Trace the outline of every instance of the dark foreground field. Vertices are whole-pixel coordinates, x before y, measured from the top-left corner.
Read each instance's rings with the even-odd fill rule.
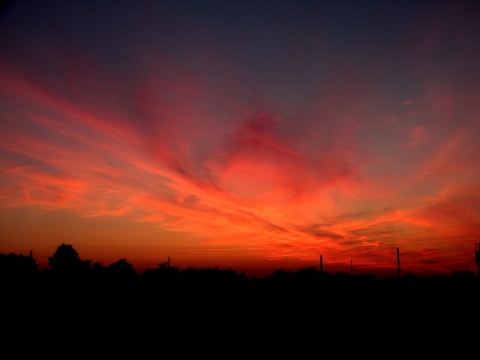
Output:
[[[269,325],[283,320],[312,322],[316,326],[342,320],[344,326],[354,326],[353,321],[367,323],[374,318],[393,324],[420,322],[424,319],[434,322],[455,321],[460,318],[473,325],[480,311],[480,278],[473,274],[457,274],[427,278],[409,276],[399,279],[390,278],[378,279],[370,275],[352,276],[345,274],[320,273],[312,268],[294,272],[278,271],[261,279],[247,277],[229,270],[205,269],[181,272],[167,269],[154,273],[135,276],[83,275],[40,273],[33,277],[13,278],[2,278],[2,299],[5,316],[26,320],[32,319],[45,320],[52,319],[76,321],[83,323],[102,323],[106,326],[109,321],[136,320],[153,321],[165,324],[173,328],[190,321],[230,323],[241,322],[246,323],[250,322],[253,328],[264,319]]]
[[[278,271],[262,279],[248,278],[235,272],[210,269],[180,271],[169,268],[140,276],[55,274],[51,272],[38,273],[33,277],[2,278],[2,322],[4,345],[27,351],[51,346],[68,349],[62,358],[78,358],[99,348],[105,356],[121,353],[137,358],[174,356],[181,357],[193,356],[225,358],[253,357],[272,358],[289,354],[297,358],[323,357],[318,353],[330,351],[328,358],[358,355],[386,358],[403,358],[418,353],[431,354],[455,351],[455,358],[462,358],[477,346],[480,305],[480,279],[474,274],[459,274],[422,279],[410,276],[399,279],[388,278],[380,279],[368,275],[356,276],[322,273],[310,268],[295,272]]]

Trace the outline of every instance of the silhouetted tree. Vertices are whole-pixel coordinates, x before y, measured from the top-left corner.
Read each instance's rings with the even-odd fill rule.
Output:
[[[90,269],[91,262],[90,260],[82,261],[77,251],[69,244],[62,243],[57,249],[53,255],[54,256],[49,257],[48,262],[51,268],[51,270],[57,273],[68,274],[78,274],[85,271]]]
[[[100,262],[94,262],[91,267],[92,272],[93,272],[97,274],[102,274],[106,272],[107,270],[106,266],[105,266]]]
[[[127,306],[134,306],[129,302],[140,295],[137,293],[138,285],[138,278],[137,273],[132,264],[131,264],[125,259],[119,259],[118,261],[107,266],[107,277],[108,285],[105,289],[109,289],[109,294],[114,297],[115,301],[121,302]]]
[[[127,280],[136,278],[137,274],[137,273],[132,264],[131,264],[125,259],[119,259],[117,262],[110,264],[107,268],[108,273],[117,279],[122,279]]]
[[[10,253],[6,255],[4,254],[0,254],[0,277],[4,279],[7,278],[11,278],[19,280],[21,279],[30,278],[36,274],[38,270],[38,265],[35,259],[31,256],[27,256],[19,254]]]

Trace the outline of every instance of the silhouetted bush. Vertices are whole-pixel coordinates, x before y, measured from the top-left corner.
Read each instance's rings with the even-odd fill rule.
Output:
[[[9,254],[0,254],[0,277],[4,279],[14,278],[15,279],[21,279],[30,278],[36,275],[38,271],[38,265],[33,257],[24,255],[11,253]]]

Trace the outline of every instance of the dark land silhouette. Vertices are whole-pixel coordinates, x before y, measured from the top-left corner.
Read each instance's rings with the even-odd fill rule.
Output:
[[[281,336],[286,333],[296,336],[311,336],[313,332],[324,331],[346,335],[365,336],[367,329],[378,336],[402,332],[421,337],[424,332],[457,335],[478,324],[480,305],[480,277],[474,272],[454,272],[449,276],[418,277],[410,273],[398,278],[389,277],[379,278],[369,274],[331,273],[311,267],[292,271],[277,270],[262,278],[250,277],[230,269],[206,268],[187,268],[182,270],[166,262],[139,274],[125,258],[107,266],[82,259],[72,245],[61,244],[49,259],[49,268],[40,270],[33,256],[0,253],[0,276],[2,308],[5,312],[4,325],[10,333],[23,332],[42,333],[44,327],[54,327],[55,336],[63,337],[70,332],[85,328],[88,333],[131,333],[153,328],[162,333],[166,325],[170,335],[205,336],[204,330],[223,338],[229,330],[236,332],[246,328],[248,336]]]
[[[132,299],[137,298],[147,301],[155,298],[160,301],[184,297],[212,298],[224,296],[247,297],[252,296],[259,300],[264,299],[274,299],[294,302],[297,298],[314,300],[319,302],[339,299],[350,300],[354,303],[360,301],[362,297],[370,295],[390,297],[390,301],[406,299],[411,295],[440,299],[450,292],[467,300],[479,295],[480,287],[480,276],[474,272],[453,271],[450,276],[440,275],[428,277],[418,277],[409,272],[398,278],[389,277],[379,278],[370,274],[355,275],[344,272],[333,273],[311,267],[290,271],[279,269],[261,278],[253,276],[249,278],[243,273],[231,269],[207,268],[187,268],[182,270],[177,267],[170,266],[170,261],[159,263],[156,268],[150,268],[138,273],[126,259],[122,258],[106,266],[100,263],[82,259],[72,245],[62,243],[48,260],[49,268],[40,270],[34,257],[14,253],[6,254],[0,253],[0,277],[3,289],[14,289],[17,294],[43,295],[70,294],[77,296],[115,296],[119,293]]]

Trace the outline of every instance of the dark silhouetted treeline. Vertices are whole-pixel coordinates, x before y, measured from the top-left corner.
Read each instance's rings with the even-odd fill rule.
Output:
[[[329,273],[311,267],[292,271],[277,270],[262,278],[250,277],[230,269],[206,268],[188,268],[181,270],[165,262],[139,274],[125,258],[106,266],[100,263],[82,260],[72,245],[62,244],[48,260],[49,268],[40,270],[33,256],[0,253],[0,286],[4,325],[8,334],[19,334],[22,339],[27,331],[32,336],[55,334],[56,338],[69,339],[72,333],[103,339],[140,333],[147,337],[161,333],[163,337],[191,339],[227,338],[229,333],[242,334],[240,338],[233,339],[237,345],[246,339],[270,337],[275,340],[293,336],[304,338],[321,332],[365,337],[367,330],[379,336],[407,331],[420,338],[425,332],[466,331],[465,323],[478,324],[480,303],[480,279],[474,272],[454,272],[449,276],[437,276],[421,278],[409,273],[400,278],[385,277],[381,279],[369,274]]]
[[[453,296],[476,296],[479,291],[480,279],[475,272],[454,272],[449,276],[418,277],[409,273],[399,279],[387,277],[381,279],[369,274],[353,275],[346,273],[337,273],[321,272],[313,267],[305,268],[294,271],[277,270],[262,278],[250,277],[231,269],[223,270],[216,268],[187,268],[182,270],[167,263],[158,264],[157,268],[147,269],[141,273],[137,273],[133,266],[125,258],[106,266],[100,263],[81,259],[77,251],[70,245],[62,243],[48,260],[49,268],[40,270],[34,257],[16,254],[0,254],[0,278],[2,287],[15,290],[19,293],[32,292],[48,294],[60,293],[81,296],[92,294],[98,297],[121,293],[124,297],[139,298],[150,300],[155,298],[162,301],[188,296],[200,298],[236,296],[235,298],[249,297],[281,301],[303,299],[315,301],[344,300],[361,301],[363,297],[375,294],[375,297],[388,296],[393,300],[398,296],[407,296],[411,294],[424,297],[442,297],[449,293]]]

